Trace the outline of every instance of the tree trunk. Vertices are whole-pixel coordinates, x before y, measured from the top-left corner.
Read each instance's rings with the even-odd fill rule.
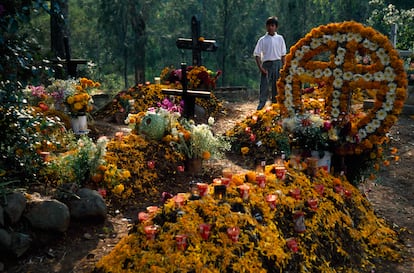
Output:
[[[50,26],[51,34],[51,51],[56,58],[66,59],[65,52],[64,38],[65,36],[69,37],[68,18],[68,5],[67,0],[51,0]],[[62,67],[56,67],[56,78],[63,78],[63,71]]]

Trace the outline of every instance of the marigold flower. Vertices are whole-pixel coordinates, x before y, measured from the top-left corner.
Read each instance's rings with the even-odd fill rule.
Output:
[[[241,149],[241,153],[244,155],[248,154],[249,152],[249,148],[247,147],[242,147]]]

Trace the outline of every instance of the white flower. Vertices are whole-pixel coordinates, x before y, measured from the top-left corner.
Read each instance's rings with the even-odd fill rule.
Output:
[[[332,117],[337,118],[339,116],[340,112],[338,108],[333,108],[331,112]]]
[[[337,68],[336,67],[333,71],[333,75],[335,78],[339,78],[342,77],[342,73],[343,74],[341,69]]]
[[[301,76],[304,75],[305,71],[306,70],[302,67],[299,67],[296,71],[297,75]]]
[[[374,74],[374,80],[377,81],[383,81],[384,79],[384,74],[380,71],[376,72]]]
[[[338,89],[342,87],[343,83],[343,80],[340,78],[335,78],[335,80],[333,82],[333,86]]]
[[[303,58],[304,54],[302,50],[297,50],[295,53],[295,58],[299,60]]]
[[[321,43],[320,38],[313,38],[311,41],[310,45],[311,49],[315,49],[321,45]]]
[[[371,43],[369,46],[369,48],[371,51],[375,51],[378,47],[379,46],[375,43]]]
[[[316,69],[314,72],[315,79],[316,78],[321,78],[323,76],[323,72],[322,69]]]
[[[361,128],[358,132],[358,134],[357,134],[359,139],[361,139],[361,140],[366,138],[367,134],[366,130],[362,129]]]
[[[310,47],[306,45],[302,46],[302,49],[304,53],[309,52],[310,51]]]
[[[373,127],[376,129],[378,129],[380,127],[381,123],[378,119],[373,119],[372,122]]]
[[[390,82],[394,81],[396,74],[395,76],[394,70],[390,67],[386,67],[384,73],[384,77],[386,81]]]
[[[332,105],[333,107],[337,107],[341,104],[340,103],[339,99],[333,99],[332,101]]]
[[[391,111],[393,107],[393,103],[392,101],[388,101],[388,100],[384,103],[383,108],[385,111]]]
[[[358,80],[364,77],[360,74],[354,74],[353,77],[354,80]]]
[[[370,47],[372,43],[371,42],[371,41],[367,39],[363,39],[365,40],[362,42],[363,47],[368,48]]]
[[[380,109],[376,114],[376,117],[377,119],[382,121],[383,120],[384,120],[387,115],[387,113],[384,109]]]
[[[337,55],[336,57],[335,55],[334,62],[336,66],[340,66],[343,62],[344,58],[345,57]]]
[[[341,94],[342,93],[338,90],[334,90],[332,94],[333,94],[333,98],[339,98]]]
[[[367,73],[362,76],[362,78],[365,80],[363,81],[367,81],[368,82],[372,80],[372,75],[369,73]]]
[[[347,81],[350,81],[352,79],[353,75],[353,73],[349,71],[345,72],[343,75],[343,79]]]
[[[209,117],[208,119],[208,123],[211,127],[215,122],[215,121],[214,117]]]
[[[346,49],[342,47],[338,47],[337,50],[337,55],[342,56],[344,56],[346,52]]]
[[[392,101],[392,102],[394,101],[396,96],[395,94],[395,90],[390,90],[386,93],[386,97],[387,101]]]
[[[332,72],[330,68],[326,68],[326,70],[325,68],[323,72],[324,76],[324,77],[328,77],[332,76]]]
[[[374,132],[375,130],[374,125],[373,127],[372,123],[368,123],[366,126],[366,132],[370,134]]]
[[[292,68],[296,68],[299,64],[299,60],[295,58],[296,59],[292,59],[291,62],[291,66]]]
[[[323,35],[322,40],[323,43],[326,44],[330,41],[332,40],[332,36],[330,35]]]
[[[286,96],[292,91],[292,85],[290,84],[286,84],[285,86],[285,90]]]
[[[395,92],[397,87],[397,84],[393,82],[389,83],[388,86],[389,90]]]

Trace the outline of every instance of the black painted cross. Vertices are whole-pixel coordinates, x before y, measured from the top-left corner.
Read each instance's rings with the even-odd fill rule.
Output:
[[[66,69],[67,75],[70,78],[76,78],[77,76],[77,65],[80,64],[87,64],[87,60],[83,59],[72,59],[70,53],[69,42],[68,37],[65,36],[64,39],[65,59],[65,60],[60,59],[52,61],[57,64],[60,65],[66,65]],[[56,77],[60,79],[62,75],[59,75],[62,72],[58,71],[60,72],[57,72],[58,75]]]
[[[176,44],[179,49],[192,49],[193,66],[201,66],[201,51],[213,52],[217,50],[217,45],[215,40],[206,40],[200,37],[200,22],[195,15],[193,16],[191,22],[192,39],[182,38],[177,38]],[[195,98],[210,98],[210,90],[188,90],[187,88],[188,82],[186,74],[187,70],[187,66],[184,62],[181,66],[182,75],[182,90],[176,89],[164,89],[161,91],[165,94],[182,96],[184,103],[184,107],[183,116],[186,118],[193,118],[195,110]]]
[[[191,33],[192,39],[184,38],[178,38],[176,42],[176,46],[180,49],[192,49],[192,56],[193,66],[201,66],[201,52],[204,51],[209,52],[213,52],[217,50],[218,46],[215,40],[207,40],[203,39],[200,35],[200,22],[196,16],[193,16],[191,20]]]

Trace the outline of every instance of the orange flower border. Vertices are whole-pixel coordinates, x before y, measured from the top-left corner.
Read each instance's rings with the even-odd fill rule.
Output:
[[[407,94],[407,79],[402,60],[399,58],[399,54],[393,47],[388,38],[372,28],[353,21],[338,23],[333,23],[315,28],[303,38],[290,48],[290,52],[286,57],[286,62],[278,82],[278,101],[281,105],[282,113],[291,117],[302,110],[302,83],[325,83],[327,89],[325,101],[327,114],[334,120],[350,119],[353,134],[346,135],[346,143],[341,143],[338,152],[358,153],[384,141],[385,135],[397,120],[397,116],[401,113]],[[376,94],[372,109],[356,118],[349,117],[349,98],[357,88],[368,90],[374,90]],[[356,61],[356,54],[367,56],[371,62],[366,64]],[[322,53],[329,53],[328,61],[316,60],[316,56]]]

